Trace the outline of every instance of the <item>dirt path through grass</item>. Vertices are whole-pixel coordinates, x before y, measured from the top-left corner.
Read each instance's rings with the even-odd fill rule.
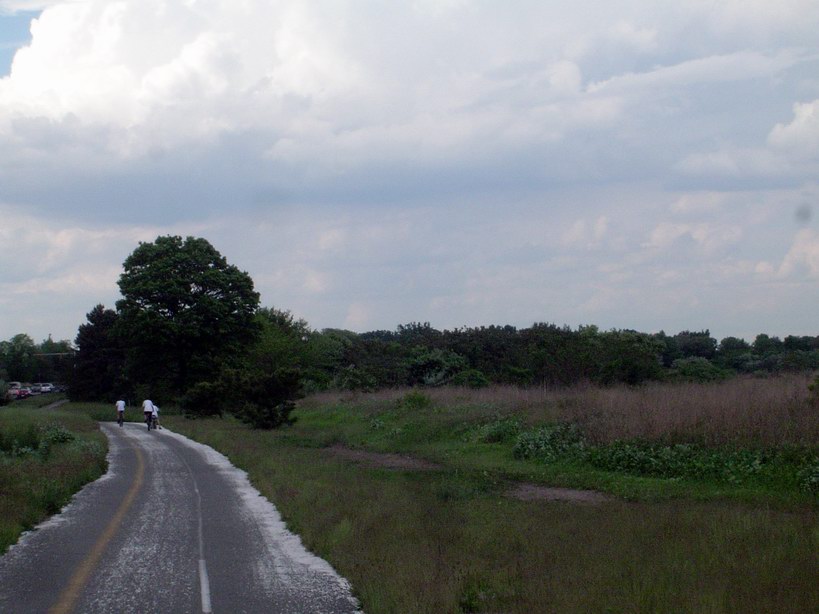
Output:
[[[440,465],[426,460],[403,454],[387,453],[381,453],[358,449],[349,448],[339,444],[326,448],[326,452],[331,456],[370,467],[403,470],[418,470],[422,471],[439,470],[444,468]]]
[[[614,501],[614,498],[596,491],[549,487],[528,483],[519,483],[505,492],[506,496],[525,501],[561,501],[584,504],[590,504],[594,505]]]
[[[56,409],[70,402],[66,399],[62,399],[52,403],[44,407],[43,409],[47,410],[51,410]]]
[[[442,465],[406,454],[383,453],[351,448],[337,444],[325,449],[328,454],[336,458],[353,462],[367,467],[399,470],[418,471],[432,471],[445,469]],[[549,487],[523,482],[516,482],[505,491],[506,496],[523,501],[560,501],[584,504],[597,504],[614,501],[615,498],[596,491],[588,490]]]

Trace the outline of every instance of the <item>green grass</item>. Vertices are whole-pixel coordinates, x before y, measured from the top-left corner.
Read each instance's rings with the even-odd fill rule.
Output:
[[[410,394],[309,399],[298,405],[296,425],[276,431],[254,431],[232,418],[192,420],[165,414],[165,424],[225,453],[279,509],[292,531],[350,580],[367,613],[532,612],[796,612],[819,611],[819,509],[816,498],[783,473],[772,472],[766,479],[727,481],[710,471],[674,479],[631,471],[629,463],[595,466],[587,457],[561,453],[547,458],[517,458],[513,451],[522,434],[535,432],[559,418],[559,408],[548,405],[518,413],[508,406],[452,395],[428,396],[415,391]],[[58,462],[64,474],[47,473],[50,461],[74,454],[77,440],[41,445],[44,436],[60,440],[65,431],[102,440],[93,420],[114,420],[116,412],[107,404],[69,404],[57,410],[26,409],[0,410],[3,455],[1,521],[23,509],[22,504],[6,505],[7,484],[32,483],[23,500],[36,502],[40,511],[16,522],[12,535],[58,507],[90,475],[81,476],[91,463]],[[598,489],[617,497],[599,505],[512,499],[505,493],[519,480],[555,486]],[[437,462],[438,470],[392,470],[343,460],[328,448],[334,444],[363,450],[408,454]],[[730,442],[728,424],[722,424],[719,445],[708,448],[724,461],[734,450],[781,449],[779,469],[795,467],[805,456],[804,440],[777,445],[755,436]],[[605,450],[619,441],[606,435],[605,421],[596,416],[598,439],[583,442],[590,448]],[[645,441],[646,446],[676,445],[689,436],[700,443],[702,432],[674,432],[675,441]],[[141,422],[140,408],[129,408],[128,418]],[[795,415],[811,429],[810,417],[803,412]],[[780,432],[802,432],[780,423]]]
[[[34,402],[29,403],[25,400],[0,409],[0,508],[0,554],[17,541],[20,534],[61,509],[82,485],[99,477],[105,470],[106,441],[95,422],[82,413],[43,409]]]
[[[308,547],[331,562],[351,582],[367,613],[463,612],[805,612],[819,609],[819,524],[815,497],[788,483],[751,482],[738,484],[706,479],[671,479],[603,470],[567,457],[548,462],[516,458],[512,452],[520,429],[509,425],[514,416],[486,403],[425,401],[414,394],[395,398],[361,397],[302,402],[294,414],[299,421],[291,427],[273,432],[254,431],[232,419],[168,420],[168,426],[221,450],[249,474],[254,485],[277,505],[291,529],[300,534]],[[504,495],[515,481],[602,490],[620,498],[595,506],[562,502],[520,501]],[[414,455],[440,463],[436,471],[400,471],[355,464],[331,454],[326,447],[339,443],[352,448]]]
[[[46,394],[34,395],[22,400],[14,401],[5,407],[16,408],[37,408],[44,407],[62,400],[66,398],[65,394],[61,393],[48,393]]]
[[[819,449],[802,446],[783,446],[765,449],[749,444],[741,446],[694,447],[689,456],[677,454],[665,472],[639,471],[629,465],[630,459],[638,470],[642,465],[662,467],[651,454],[662,456],[664,447],[676,450],[681,447],[649,442],[626,445],[622,442],[603,443],[585,446],[583,455],[574,454],[572,448],[545,461],[534,454],[531,458],[514,453],[520,438],[539,431],[539,426],[527,431],[513,415],[500,413],[493,406],[465,403],[432,404],[418,409],[417,392],[404,397],[377,402],[366,399],[326,404],[302,403],[296,414],[300,420],[280,435],[284,441],[304,446],[325,446],[336,443],[378,451],[410,453],[467,472],[490,472],[504,479],[540,482],[556,486],[601,490],[631,500],[655,500],[685,497],[699,500],[724,499],[783,507],[816,504],[816,491],[804,488],[799,474],[816,465]],[[623,448],[632,455],[615,454]],[[636,455],[643,465],[633,461]]]

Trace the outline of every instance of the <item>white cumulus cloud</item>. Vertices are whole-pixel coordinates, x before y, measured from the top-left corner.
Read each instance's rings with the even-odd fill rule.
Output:
[[[788,252],[779,267],[777,273],[781,277],[788,277],[802,272],[814,279],[819,278],[819,233],[811,229],[805,229],[797,233]]]
[[[769,134],[768,141],[771,145],[777,148],[791,151],[797,155],[816,159],[819,155],[819,99],[806,103],[796,103],[793,108],[794,119],[788,124],[777,124]]]
[[[454,0],[377,3],[348,0],[183,0],[0,0],[0,15],[36,9],[31,42],[16,52],[11,71],[0,83],[0,321],[18,330],[48,331],[50,301],[61,292],[74,329],[94,303],[116,297],[115,272],[136,243],[168,232],[203,235],[256,279],[265,303],[291,309],[315,326],[391,327],[401,322],[427,319],[440,326],[549,320],[576,324],[581,316],[607,327],[691,327],[688,308],[731,304],[729,287],[741,287],[747,305],[767,292],[762,282],[786,284],[814,267],[816,181],[819,5],[815,0],[694,0],[682,3],[527,0],[509,3]],[[659,282],[670,290],[658,304],[641,301]],[[716,329],[703,310],[696,321]]]

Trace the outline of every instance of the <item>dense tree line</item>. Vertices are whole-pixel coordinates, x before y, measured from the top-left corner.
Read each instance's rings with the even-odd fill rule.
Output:
[[[304,351],[312,370],[306,373],[311,387],[374,388],[397,386],[432,386],[448,383],[477,386],[493,383],[526,386],[556,386],[588,381],[606,385],[616,383],[637,384],[651,380],[717,380],[741,373],[770,373],[819,369],[819,337],[787,337],[783,340],[763,334],[757,336],[752,344],[731,336],[719,342],[707,331],[683,331],[674,335],[641,333],[633,330],[602,331],[594,326],[569,327],[543,323],[520,329],[512,326],[487,326],[438,331],[425,323],[411,323],[390,331],[377,331],[359,334],[337,329],[311,333]]]
[[[0,344],[0,377],[21,380],[69,380],[71,399],[112,401],[119,396],[177,402],[193,414],[221,414],[229,410],[257,426],[269,427],[288,422],[294,399],[304,390],[338,389],[367,390],[387,387],[457,385],[477,387],[492,384],[527,386],[562,386],[580,382],[637,384],[654,380],[717,380],[741,373],[767,373],[819,369],[819,337],[758,335],[751,343],[732,336],[718,342],[707,330],[649,334],[631,330],[601,330],[594,326],[571,327],[539,322],[529,327],[487,326],[437,330],[428,323],[408,323],[393,330],[358,333],[337,329],[312,330],[307,323],[282,310],[261,306],[250,276],[231,265],[204,239],[167,236],[139,245],[126,260],[118,283],[122,296],[113,310],[97,304],[79,328],[73,349],[68,342],[45,341],[37,347],[25,334]],[[46,354],[75,349],[73,361],[44,360]]]

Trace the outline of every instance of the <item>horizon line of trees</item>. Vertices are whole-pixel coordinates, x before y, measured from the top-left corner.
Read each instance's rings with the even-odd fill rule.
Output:
[[[118,283],[122,296],[113,310],[97,304],[79,328],[75,342],[46,340],[39,346],[22,334],[0,343],[0,381],[58,380],[69,385],[70,399],[111,402],[120,397],[178,403],[192,415],[234,413],[254,425],[268,428],[289,422],[294,400],[302,393],[329,389],[368,390],[391,387],[456,385],[478,387],[495,384],[525,386],[558,386],[586,382],[635,385],[650,381],[671,380],[711,381],[747,373],[819,370],[819,337],[757,335],[752,343],[736,337],[715,340],[708,330],[650,334],[626,329],[601,330],[595,326],[570,327],[538,322],[527,328],[499,325],[437,330],[428,323],[401,324],[393,331],[379,330],[361,333],[340,329],[313,330],[305,320],[295,318],[289,311],[261,306],[250,276],[230,264],[203,238],[168,236],[140,244],[125,261]],[[43,355],[74,351],[73,355],[59,361],[44,361]]]
[[[541,367],[529,365],[530,376],[509,369],[527,363],[520,353],[546,344],[565,353],[567,347],[594,349],[594,343],[643,339],[656,351],[658,364],[675,374],[689,363],[700,364],[703,358],[716,368],[731,373],[770,373],[819,369],[819,337],[788,335],[784,339],[759,333],[751,343],[731,335],[718,342],[708,331],[682,331],[676,334],[644,333],[628,329],[602,331],[595,325],[572,327],[538,322],[526,329],[507,325],[494,325],[437,330],[427,322],[398,325],[394,331],[377,330],[358,333],[350,330],[331,328],[313,331],[305,320],[296,318],[288,311],[260,306],[254,315],[256,328],[268,328],[268,336],[277,337],[278,352],[256,353],[255,360],[270,362],[281,353],[280,359],[293,361],[314,374],[314,383],[324,382],[351,368],[370,372],[374,376],[388,366],[389,360],[373,360],[377,354],[417,354],[411,358],[418,363],[417,347],[441,351],[443,360],[453,362],[448,371],[462,370],[465,359],[467,368],[481,371],[499,383],[515,383],[531,379],[530,383],[551,383],[578,379],[576,374],[549,373]],[[28,334],[20,333],[0,342],[0,381],[43,381],[64,383],[71,379],[75,365],[73,357],[80,343],[100,364],[90,369],[98,374],[105,364],[114,365],[123,358],[109,338],[94,339],[93,332],[114,327],[118,314],[98,304],[86,315],[88,322],[81,325],[75,341],[46,339],[36,344]],[[418,364],[411,371],[418,375]],[[449,352],[459,356],[445,356]]]
[[[296,327],[307,342],[299,346],[294,344],[291,359],[302,367],[308,388],[315,391],[330,388],[371,390],[384,387],[453,385],[478,386],[497,384],[525,386],[559,386],[588,381],[605,385],[623,383],[632,385],[659,380],[712,381],[746,373],[765,374],[819,369],[819,337],[789,336],[783,340],[764,334],[758,335],[752,344],[732,336],[717,342],[708,331],[682,331],[674,335],[613,329],[604,332],[595,326],[568,327],[547,323],[534,323],[531,327],[497,326],[467,327],[440,331],[425,323],[400,324],[395,331],[374,331],[361,334],[333,328],[310,332],[303,319]]]
[[[237,353],[266,371],[295,366],[308,390],[357,389],[409,386],[512,384],[521,386],[566,385],[583,381],[636,384],[649,380],[676,379],[707,381],[738,375],[819,370],[819,337],[757,335],[752,343],[736,337],[727,337],[718,342],[708,331],[682,331],[673,335],[613,329],[604,332],[592,325],[575,328],[540,322],[526,328],[496,325],[438,330],[427,323],[400,324],[394,331],[379,330],[360,333],[342,329],[311,330],[307,322],[277,308],[257,307],[249,327],[247,351],[225,352],[225,358]],[[151,341],[144,350],[149,356],[126,367],[128,352],[122,342],[118,312],[98,304],[87,315],[87,323],[80,326],[74,346],[69,340],[54,341],[50,337],[38,345],[25,333],[0,342],[0,381],[49,381],[74,384],[72,395],[83,400],[109,400],[124,388],[135,394],[127,373],[146,369],[160,374],[139,373],[141,381],[160,383],[159,396],[179,401],[179,390],[190,388],[179,377],[167,377],[169,357],[150,356],[156,349]],[[211,364],[209,377],[200,374],[195,383],[212,381],[218,368]]]

